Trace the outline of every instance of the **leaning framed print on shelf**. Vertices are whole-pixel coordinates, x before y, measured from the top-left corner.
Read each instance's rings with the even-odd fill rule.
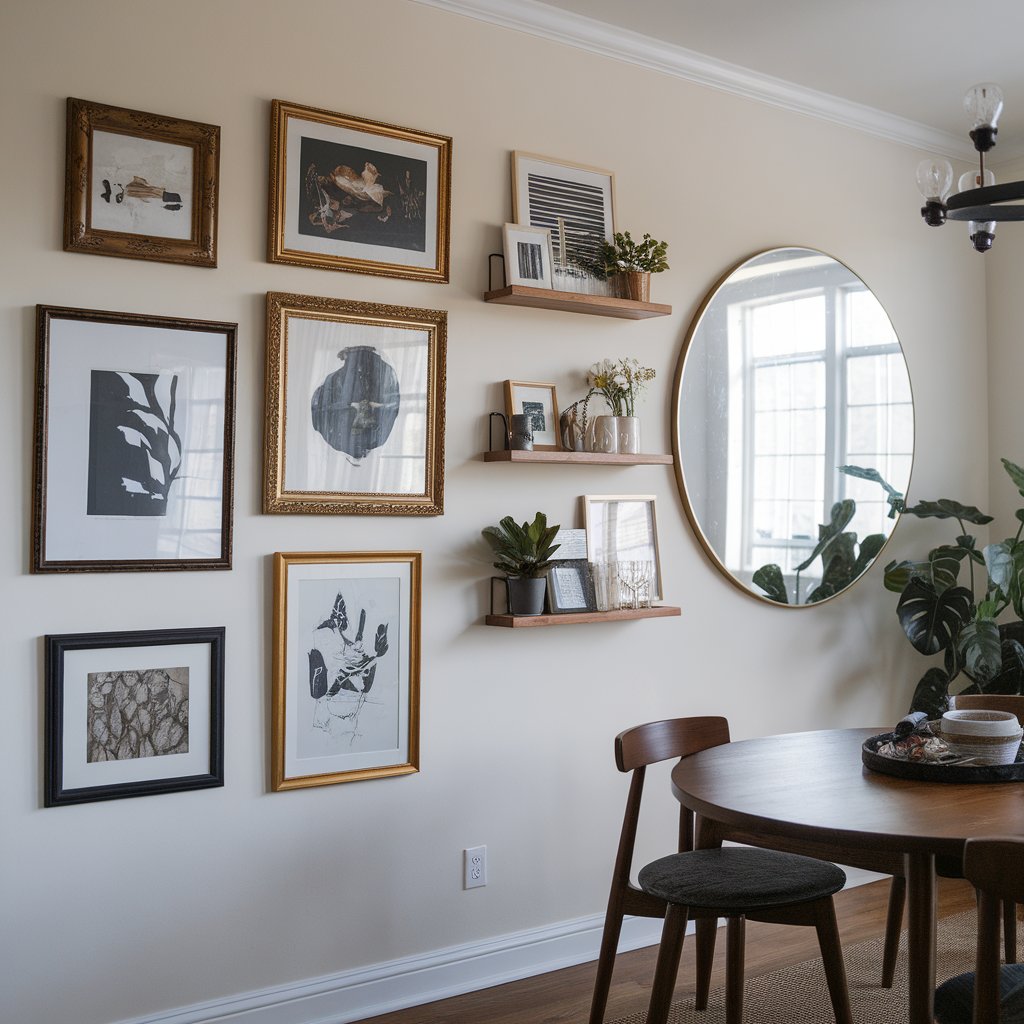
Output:
[[[596,596],[589,563],[586,558],[578,559],[568,558],[554,561],[547,572],[547,595],[551,614],[593,611],[597,610]]]
[[[217,229],[220,127],[71,98],[67,99],[67,128],[64,227],[64,250],[214,268],[217,264]]]
[[[33,509],[33,572],[231,569],[235,368],[237,324],[46,306],[37,307],[37,351]]]
[[[544,451],[562,451],[560,440],[559,414],[555,384],[506,380],[504,386],[506,415],[510,418],[514,415],[525,414],[531,417],[534,443],[533,450]]]
[[[506,285],[511,286],[521,285],[549,289],[553,287],[552,269],[553,265],[551,235],[550,229],[532,227],[527,225],[505,224],[503,230]]]
[[[451,138],[276,100],[272,101],[270,183],[269,261],[433,282],[449,281]]]
[[[224,785],[224,627],[53,635],[45,637],[46,731],[45,806],[150,795]]]
[[[274,557],[274,574],[272,787],[276,791],[409,774],[419,771],[419,694],[420,668],[421,552],[369,552],[365,553],[277,553]]]
[[[443,515],[446,312],[280,293],[267,293],[266,421],[263,512],[386,515]]]
[[[613,563],[623,561],[639,561],[652,563],[654,576],[650,589],[650,598],[660,600],[663,596],[663,589],[656,519],[656,497],[652,495],[584,495],[583,502],[589,561],[593,563]]]

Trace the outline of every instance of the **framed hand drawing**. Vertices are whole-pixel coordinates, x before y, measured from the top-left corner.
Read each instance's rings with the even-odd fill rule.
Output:
[[[267,294],[266,419],[264,513],[439,515],[443,513],[445,360],[447,312],[278,293]]]
[[[224,781],[223,726],[225,629],[211,628],[55,635],[45,637],[46,725],[46,767],[45,806],[51,806],[223,786]]]
[[[41,306],[37,308],[37,357],[33,507],[33,572],[230,569],[231,543],[236,324]]]
[[[272,784],[275,791],[414,773],[419,770],[419,717],[421,554],[417,552],[371,553],[277,553],[274,557],[274,592]]]
[[[656,519],[656,497],[652,495],[584,495],[583,500],[585,525],[587,536],[588,558],[591,563],[612,563],[630,561],[652,562],[654,576],[650,583],[650,595],[654,600],[663,598],[663,589]]]
[[[269,261],[434,282],[448,282],[451,156],[452,140],[447,137],[276,100],[272,102],[270,190]]]
[[[220,127],[69,98],[67,102],[67,125],[64,250],[112,256],[216,267]]]

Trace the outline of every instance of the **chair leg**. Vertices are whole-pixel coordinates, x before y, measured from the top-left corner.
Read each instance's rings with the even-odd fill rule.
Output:
[[[686,907],[670,904],[667,909],[657,961],[647,1019],[647,1024],[666,1024],[671,1006],[687,922],[688,912]]]
[[[745,920],[743,916],[727,918],[726,1000],[726,1024],[741,1024],[743,1015]]]
[[[885,931],[881,986],[891,988],[893,984],[895,968],[898,954],[905,900],[906,880],[901,876],[894,876],[891,881]]]
[[[825,973],[836,1024],[853,1024],[852,1012],[850,1007],[847,982],[833,900],[829,897],[819,903],[815,924]]]
[[[718,926],[717,917],[697,919],[695,923],[696,929],[696,984],[695,1007],[699,1012],[707,1009]]]
[[[622,906],[616,903],[613,896],[607,911],[597,965],[597,969],[590,1013],[589,1024],[603,1024],[623,918]]]
[[[1005,899],[1002,904],[1003,927],[1004,937],[1004,960],[1006,964],[1012,964],[1017,962],[1016,925],[1016,904],[1013,900]]]

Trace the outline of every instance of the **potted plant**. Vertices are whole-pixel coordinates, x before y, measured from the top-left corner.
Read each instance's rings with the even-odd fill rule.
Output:
[[[603,239],[600,245],[599,260],[606,275],[621,275],[625,282],[627,298],[644,302],[650,302],[650,278],[652,273],[659,273],[669,269],[667,258],[667,242],[656,240],[646,232],[640,242],[635,242],[629,231],[614,233],[612,244]]]
[[[545,573],[551,564],[550,556],[561,545],[551,544],[559,529],[559,525],[548,526],[545,513],[537,512],[532,523],[526,521],[520,525],[510,516],[503,517],[498,526],[485,527],[482,533],[497,556],[494,567],[505,574],[507,582],[509,612],[513,615],[538,615],[543,612],[546,587]]]
[[[912,517],[956,520],[960,532],[953,543],[933,548],[924,559],[893,562],[886,567],[884,582],[886,588],[899,594],[897,612],[901,626],[914,648],[926,656],[943,655],[943,665],[930,667],[917,684],[909,710],[926,712],[933,719],[949,709],[949,687],[962,674],[969,682],[961,693],[1024,694],[1024,570],[1024,507],[1016,512],[1018,526],[1014,536],[978,549],[975,537],[967,533],[967,524],[982,526],[993,520],[977,508],[944,498],[937,501],[924,501],[903,510]],[[1024,497],[1024,468],[1002,458],[1002,465]],[[1011,610],[1015,618],[999,622],[999,618]]]

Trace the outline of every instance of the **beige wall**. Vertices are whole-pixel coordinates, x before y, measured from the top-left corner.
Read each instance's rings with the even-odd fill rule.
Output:
[[[984,501],[989,479],[984,267],[957,232],[929,233],[919,222],[913,169],[922,154],[856,132],[400,0],[283,2],[230,0],[127,5],[106,0],[10,0],[0,13],[0,106],[5,145],[0,165],[2,320],[7,370],[0,378],[0,596],[4,699],[0,725],[0,899],[4,973],[0,1017],[35,1024],[100,1024],[593,914],[603,905],[625,784],[613,769],[611,739],[623,727],[646,719],[694,713],[727,713],[736,736],[891,721],[905,706],[922,665],[901,636],[878,567],[850,593],[814,611],[783,613],[744,597],[712,570],[685,522],[670,468],[501,467],[477,460],[503,378],[557,380],[563,402],[582,395],[582,371],[598,357],[637,356],[659,374],[642,407],[646,449],[670,451],[671,378],[688,321],[719,272],[742,256],[782,243],[817,247],[843,260],[874,288],[904,343],[915,393],[918,441],[912,492]],[[235,569],[231,573],[28,576],[34,303],[38,302],[239,322]],[[447,513],[436,520],[261,516],[263,298],[272,289],[449,310]],[[267,793],[271,552],[278,550],[411,549],[424,551],[422,773],[411,777],[279,794]],[[227,626],[227,783],[222,789],[43,810],[41,637],[47,633],[208,625]],[[277,97],[454,136],[452,277],[447,287],[268,264],[264,259],[269,105]],[[206,270],[61,252],[65,98],[69,95],[222,125],[219,269]],[[487,259],[510,215],[509,152],[519,148],[616,170],[619,225],[670,239],[672,269],[654,281],[655,300],[673,303],[673,317],[638,323],[483,304]],[[478,531],[507,513],[573,523],[585,493],[657,493],[666,597],[684,610],[677,620],[517,632],[482,628],[489,568]],[[659,787],[640,855],[662,852],[672,844],[672,798]],[[462,892],[460,850],[483,842],[490,848],[490,885]],[[992,384],[1016,435],[1015,394],[994,367]],[[903,524],[891,549],[919,548],[923,524]]]

